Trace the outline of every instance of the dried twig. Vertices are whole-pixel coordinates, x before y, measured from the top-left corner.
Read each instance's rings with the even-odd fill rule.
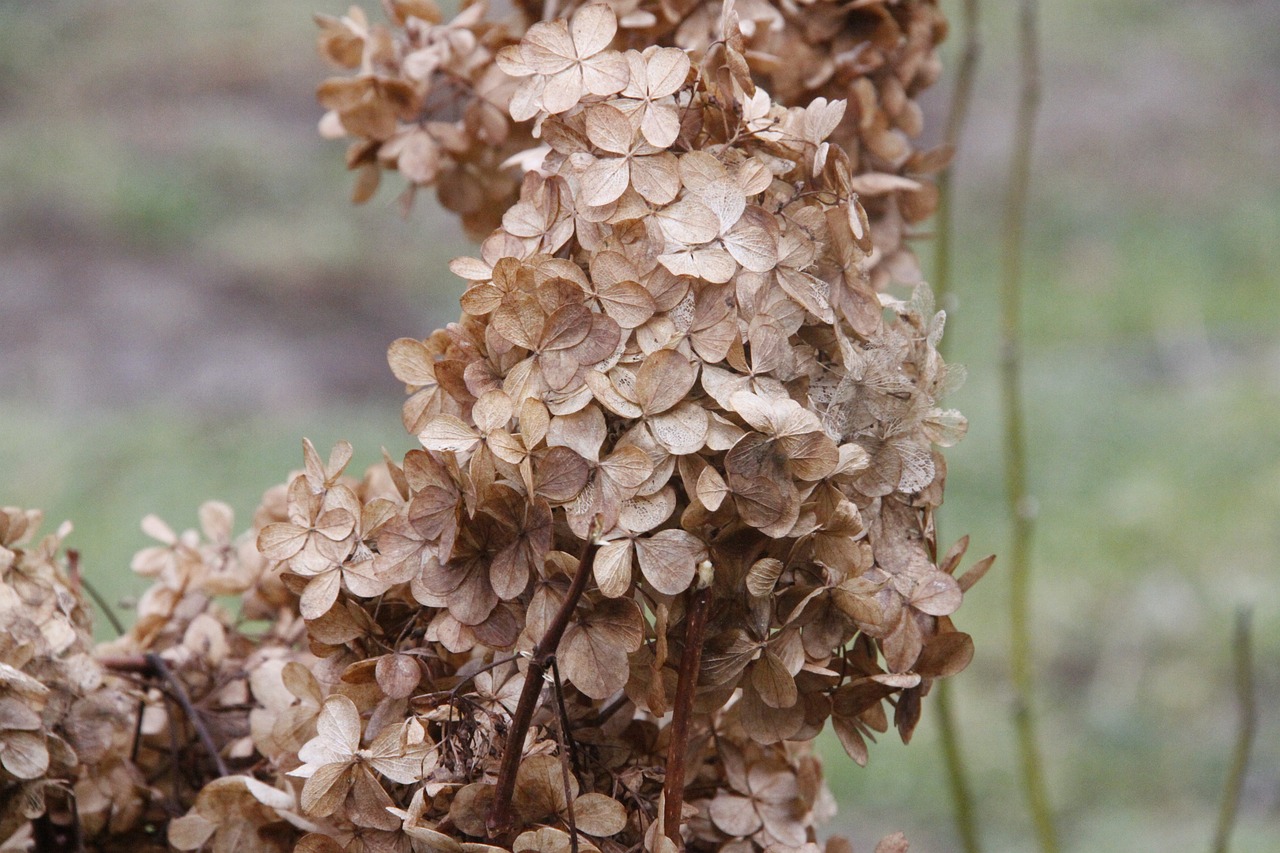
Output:
[[[565,598],[544,635],[535,646],[525,676],[525,680],[505,743],[493,801],[486,823],[491,837],[506,832],[511,821],[511,802],[514,791],[516,775],[523,750],[524,743],[548,668],[591,575],[591,559],[597,546],[595,524],[579,553],[579,562]]]
[[[1002,391],[1005,427],[1004,448],[1007,504],[1013,529],[1009,560],[1011,583],[1010,607],[1011,669],[1014,692],[1014,720],[1020,758],[1022,780],[1040,849],[1045,853],[1056,853],[1058,844],[1038,746],[1032,699],[1033,671],[1029,625],[1029,582],[1034,506],[1027,487],[1026,447],[1021,380],[1022,254],[1035,122],[1040,100],[1040,74],[1036,0],[1021,0],[1019,36],[1021,84],[1003,229],[1001,307]]]
[[[703,645],[705,641],[710,598],[710,584],[700,579],[699,587],[692,593],[686,617],[686,629],[684,649],[681,659],[671,725],[666,774],[664,782],[664,828],[666,836],[679,848],[681,844],[680,828],[683,802],[686,758],[688,750],[689,725],[692,714]]]
[[[561,770],[566,803],[566,814],[569,830],[571,853],[579,853],[578,834],[574,809],[574,798],[570,778],[576,774],[576,767],[571,771],[570,748],[568,743],[567,714],[562,713],[557,715],[555,728],[557,739]],[[559,678],[558,669],[553,656],[551,666],[554,679],[554,686],[561,711],[564,710],[561,684]],[[576,758],[572,763],[576,766]]]
[[[123,636],[126,630],[116,614],[103,595],[87,579],[79,569],[80,552],[75,549],[67,549],[68,573],[72,582],[85,590],[99,608],[118,636]]]
[[[144,657],[155,673],[168,684],[175,699],[194,728],[199,739],[213,761],[220,777],[228,776],[229,772],[198,710],[191,701],[185,687],[160,656],[154,653],[147,653]]]
[[[1240,797],[1248,767],[1249,758],[1258,723],[1252,658],[1251,615],[1250,609],[1242,609],[1237,613],[1232,645],[1235,684],[1239,706],[1239,726],[1231,763],[1224,788],[1215,835],[1211,849],[1213,853],[1227,853],[1238,812]]]

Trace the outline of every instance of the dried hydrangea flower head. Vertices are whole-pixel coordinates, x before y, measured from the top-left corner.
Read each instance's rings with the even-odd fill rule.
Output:
[[[852,182],[872,223],[872,248],[865,264],[877,292],[893,280],[913,285],[922,277],[906,241],[912,227],[931,216],[936,206],[935,189],[926,177],[944,164],[947,152],[918,150],[914,144],[924,125],[917,95],[937,79],[941,66],[935,50],[946,34],[946,23],[934,0],[870,0],[854,3],[759,0],[731,2],[628,0],[589,4],[574,0],[556,6],[558,17],[547,21],[548,6],[527,0],[491,10],[486,2],[464,2],[460,13],[448,23],[432,0],[388,0],[389,25],[372,25],[357,6],[341,17],[319,16],[321,53],[335,65],[358,73],[325,81],[318,99],[327,110],[320,129],[327,138],[355,138],[347,154],[348,167],[358,171],[355,200],[366,201],[377,187],[381,170],[398,169],[407,181],[406,204],[418,188],[435,186],[442,205],[460,215],[468,233],[480,238],[497,226],[499,217],[516,201],[524,153],[536,146],[534,120],[540,107],[553,116],[569,110],[581,94],[618,95],[615,106],[634,118],[639,135],[612,144],[663,150],[675,140],[680,122],[673,96],[682,81],[672,47],[699,55],[713,48],[726,13],[738,16],[743,68],[763,89],[742,106],[744,122],[763,131],[771,105],[804,106],[819,98],[846,100],[847,109],[828,137],[849,155]],[[575,31],[568,23],[574,10],[587,5],[607,6],[614,14],[597,27],[583,18]],[[616,179],[586,197],[594,205],[619,185]],[[665,191],[642,180],[636,191]],[[630,48],[642,52],[625,61],[618,51]]]
[[[293,576],[324,672],[370,690],[325,701],[332,743],[308,742],[303,800],[309,819],[346,820],[379,832],[403,761],[418,761],[423,795],[398,805],[403,831],[427,845],[450,833],[507,849],[664,848],[678,838],[694,850],[806,845],[827,805],[816,764],[802,748],[830,719],[850,755],[865,763],[865,737],[894,723],[909,738],[930,682],[965,667],[973,646],[949,621],[970,581],[953,578],[964,546],[938,561],[931,522],[946,471],[938,450],[961,436],[965,421],[937,403],[956,378],[936,353],[943,323],[922,287],[905,301],[877,295],[867,275],[875,252],[853,162],[829,137],[844,125],[847,104],[819,97],[805,107],[778,107],[746,72],[747,39],[730,9],[709,49],[616,49],[619,25],[613,7],[594,3],[563,19],[533,24],[496,62],[517,84],[509,104],[546,146],[479,256],[451,264],[467,282],[460,321],[425,339],[395,341],[388,360],[409,391],[403,422],[423,445],[389,468],[399,494],[376,513],[333,483],[343,461],[290,490],[292,523],[265,528],[259,544]],[[681,737],[691,798],[672,832],[657,804],[669,795],[671,743]],[[377,791],[352,766],[366,742],[364,768],[390,761]],[[702,665],[681,685],[695,622]],[[681,701],[694,716],[682,734],[673,733]]]
[[[302,470],[266,494],[248,532],[234,538],[230,509],[214,502],[200,508],[201,531],[178,533],[154,516],[143,527],[159,544],[137,554],[133,569],[152,580],[131,629],[90,656],[83,598],[57,553],[61,534],[22,548],[37,518],[15,509],[0,516],[0,640],[0,844],[42,837],[55,810],[71,814],[66,844],[93,840],[143,850],[370,851],[788,851],[848,853],[838,838],[819,848],[816,827],[834,808],[809,742],[829,723],[853,760],[867,762],[867,739],[893,725],[909,740],[932,682],[966,667],[973,643],[950,619],[989,559],[957,578],[964,540],[939,557],[932,520],[946,480],[941,449],[963,436],[965,419],[938,403],[960,376],[937,355],[944,320],[921,285],[903,299],[880,292],[891,251],[873,229],[923,190],[896,183],[914,157],[885,136],[910,138],[913,93],[930,79],[938,24],[930,2],[744,5],[569,4],[563,18],[490,23],[478,4],[447,25],[428,2],[387,0],[395,29],[370,27],[358,11],[322,22],[324,51],[360,75],[326,84],[327,127],[360,136],[350,160],[374,176],[379,162],[473,195],[461,209],[475,229],[505,192],[473,191],[499,173],[493,158],[519,152],[527,174],[477,255],[450,265],[466,283],[459,321],[426,337],[392,343],[388,361],[409,392],[402,419],[422,447],[350,477],[351,446],[341,442],[326,459],[304,441]],[[819,53],[846,45],[813,76],[768,61],[800,36]],[[446,129],[435,97],[461,106]],[[871,89],[849,102],[820,88]],[[906,841],[891,835],[876,850],[901,853]],[[218,598],[241,596],[238,615]]]

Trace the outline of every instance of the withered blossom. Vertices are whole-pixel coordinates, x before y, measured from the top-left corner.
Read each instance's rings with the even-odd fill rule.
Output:
[[[359,10],[320,19],[320,52],[353,75],[322,84],[323,132],[355,139],[347,155],[363,199],[389,167],[438,194],[482,245],[449,266],[463,282],[459,321],[420,339],[395,340],[387,360],[408,394],[401,418],[421,447],[350,477],[351,446],[340,442],[327,462],[305,441],[302,471],[266,494],[248,532],[238,537],[225,505],[202,507],[200,531],[179,532],[150,516],[143,529],[160,543],[139,553],[133,568],[152,581],[129,632],[93,650],[73,557],[59,555],[64,529],[29,548],[38,514],[5,508],[0,524],[0,660],[0,844],[34,821],[75,812],[82,839],[157,850],[156,826],[175,848],[333,851],[789,851],[849,853],[845,841],[813,841],[834,807],[809,743],[829,722],[850,757],[866,764],[869,739],[893,726],[908,741],[933,683],[966,667],[974,644],[951,620],[989,560],[956,577],[966,541],[940,556],[932,515],[942,500],[946,448],[963,436],[965,420],[939,402],[960,378],[936,353],[944,324],[903,245],[935,203],[927,177],[946,157],[911,147],[921,123],[915,96],[935,78],[943,22],[933,1],[661,3],[651,0],[511,6],[504,14],[470,2],[449,22],[430,0],[387,0],[388,25],[371,24]],[[901,853],[906,840],[891,835],[876,850]],[[218,601],[239,595],[240,617]]]

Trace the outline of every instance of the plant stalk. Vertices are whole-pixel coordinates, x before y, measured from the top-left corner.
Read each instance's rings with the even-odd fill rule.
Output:
[[[1235,684],[1239,705],[1239,726],[1231,763],[1224,788],[1214,840],[1211,849],[1213,853],[1227,853],[1238,812],[1242,788],[1247,772],[1251,748],[1256,735],[1258,720],[1254,682],[1251,634],[1251,612],[1246,608],[1237,613],[1232,646],[1235,669]]]
[[[597,545],[594,525],[579,554],[579,562],[565,598],[545,633],[534,648],[503,752],[493,801],[486,823],[491,838],[509,830],[511,820],[511,803],[518,769],[524,744],[549,666],[591,575],[591,558]]]
[[[1011,649],[1011,671],[1014,693],[1014,722],[1020,760],[1020,772],[1041,853],[1056,853],[1059,847],[1044,776],[1033,707],[1033,669],[1029,616],[1029,580],[1035,507],[1028,491],[1024,410],[1021,386],[1022,255],[1035,122],[1041,97],[1037,0],[1021,0],[1019,14],[1020,90],[1003,231],[1001,310],[1002,397],[1004,402],[1006,495],[1012,530],[1009,564],[1011,580],[1010,613]]]
[[[950,147],[952,160],[938,176],[938,207],[936,218],[934,289],[938,304],[945,309],[951,289],[953,262],[954,208],[954,161],[969,112],[981,50],[979,35],[979,0],[964,0],[961,20],[962,46],[943,142]],[[981,853],[982,848],[977,827],[976,809],[960,742],[960,732],[951,698],[952,687],[949,679],[942,679],[937,686],[936,712],[938,716],[941,747],[956,828],[964,853]]]
[[[706,636],[710,596],[710,584],[696,589],[692,594],[686,619],[685,643],[679,672],[670,731],[666,775],[664,781],[664,829],[666,835],[679,850],[682,845],[680,832],[690,725],[699,672],[702,649]]]

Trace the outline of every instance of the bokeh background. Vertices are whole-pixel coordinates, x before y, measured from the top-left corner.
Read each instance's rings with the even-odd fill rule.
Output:
[[[1041,736],[1065,851],[1168,851],[1206,848],[1236,727],[1229,640],[1235,609],[1253,606],[1261,727],[1243,797],[1236,851],[1280,850],[1280,349],[1280,5],[1272,0],[1078,0],[1042,5],[1045,99],[1037,131],[1027,261],[1027,388],[1032,489],[1039,503],[1032,588]],[[457,226],[425,194],[409,217],[400,215],[394,178],[367,207],[350,207],[341,144],[318,140],[313,87],[328,72],[313,51],[312,11],[343,12],[322,0],[24,2],[0,1],[0,503],[44,507],[50,524],[70,517],[88,576],[115,601],[139,591],[128,561],[146,543],[138,520],[154,511],[178,528],[194,526],[200,501],[219,497],[247,521],[261,493],[300,465],[302,435],[324,448],[343,437],[355,443],[357,467],[411,446],[399,423],[401,389],[385,367],[385,345],[454,320],[460,288],[445,263],[469,249]],[[971,378],[953,400],[971,419],[970,437],[951,452],[944,537],[972,534],[974,556],[1006,550],[995,348],[999,229],[1017,83],[1011,4],[985,3],[977,98],[958,161],[957,263],[946,345]],[[986,849],[1017,852],[1034,846],[1016,780],[1007,661],[1007,577],[998,563],[959,613],[979,652],[954,689]],[[835,826],[867,851],[883,833],[904,829],[919,852],[956,850],[936,731],[929,711],[910,748],[884,738],[863,770],[827,742],[828,774],[842,807]],[[946,111],[946,86],[926,99],[935,134]]]

